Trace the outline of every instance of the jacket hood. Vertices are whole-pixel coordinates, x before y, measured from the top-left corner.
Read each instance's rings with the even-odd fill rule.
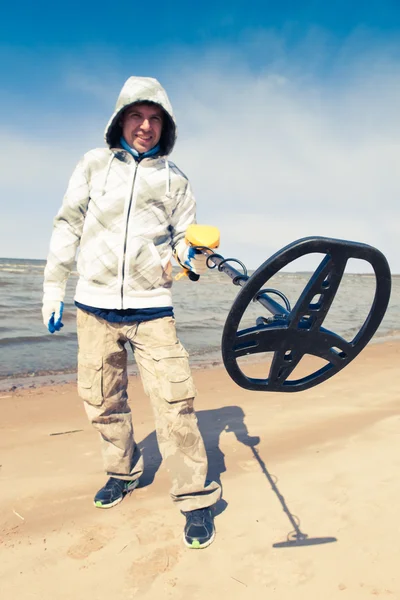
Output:
[[[165,90],[155,78],[131,76],[125,83],[120,93],[113,113],[107,125],[104,136],[106,142],[110,148],[119,146],[122,133],[122,129],[119,123],[120,117],[125,108],[134,103],[146,101],[160,105],[164,112],[164,120],[162,132],[160,140],[160,153],[167,156],[172,150],[176,140],[176,125],[171,105],[169,99]]]

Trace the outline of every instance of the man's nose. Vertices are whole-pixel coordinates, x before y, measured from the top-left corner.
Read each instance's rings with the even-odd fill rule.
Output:
[[[141,128],[145,130],[149,130],[151,128],[150,121],[148,119],[144,119],[141,125]]]

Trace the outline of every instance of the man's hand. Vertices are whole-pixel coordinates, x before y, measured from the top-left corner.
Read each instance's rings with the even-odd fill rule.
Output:
[[[190,245],[185,240],[181,240],[174,249],[174,255],[177,261],[183,268],[193,272],[194,273],[200,275],[206,272],[208,268],[206,264],[207,258],[201,251]]]
[[[63,312],[64,304],[63,302],[52,300],[48,300],[44,296],[42,308],[43,321],[49,332],[53,334],[55,332],[60,330],[64,325],[61,321]]]
[[[207,256],[203,254],[200,250],[196,250],[193,246],[187,246],[187,250],[185,251],[185,255],[183,263],[188,269],[195,273],[199,275],[203,274],[207,271],[207,267],[206,263],[207,259]]]

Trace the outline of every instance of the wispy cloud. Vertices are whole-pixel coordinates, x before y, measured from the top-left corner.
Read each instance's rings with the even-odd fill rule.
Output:
[[[376,43],[365,45],[355,36],[333,52],[328,37],[314,31],[297,56],[279,37],[259,32],[249,36],[242,48],[211,48],[185,62],[176,50],[151,73],[135,72],[156,76],[165,84],[173,102],[179,126],[178,144],[172,158],[190,177],[198,199],[198,220],[218,225],[221,229],[222,251],[245,261],[249,267],[256,267],[280,247],[295,239],[311,235],[323,235],[360,241],[375,245],[386,254],[394,271],[400,272],[398,249],[400,215],[397,165],[400,147],[400,61],[393,47]],[[27,240],[5,230],[0,237],[0,255],[45,257],[55,196],[61,197],[69,174],[80,153],[99,143],[108,115],[112,111],[120,86],[130,73],[111,62],[101,71],[86,73],[84,68],[69,68],[64,75],[64,88],[82,96],[82,113],[70,113],[60,100],[59,113],[63,124],[41,144],[17,127],[11,138],[0,140],[11,149],[0,179],[1,197],[13,195],[15,205],[23,205],[28,215],[43,212],[45,226],[39,226]],[[31,152],[25,161],[19,160],[21,148]],[[44,118],[36,105],[38,119]],[[56,107],[52,119],[57,122]]]
[[[399,271],[398,237],[400,210],[398,200],[400,189],[396,167],[400,148],[399,88],[400,84],[400,65],[379,53],[379,60],[363,62],[358,59],[352,69],[346,64],[346,76],[334,83],[326,79],[266,72],[254,74],[241,69],[240,77],[235,77],[234,69],[227,73],[213,67],[187,74],[179,106],[185,133],[175,153],[177,160],[190,174],[199,197],[199,215],[203,221],[218,222],[231,252],[235,252],[235,243],[240,242],[245,259],[253,266],[293,239],[310,235],[320,235],[355,240],[378,246],[388,257],[394,270]]]

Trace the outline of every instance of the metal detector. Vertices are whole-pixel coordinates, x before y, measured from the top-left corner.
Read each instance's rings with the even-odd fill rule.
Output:
[[[207,266],[211,269],[215,268],[231,277],[233,284],[242,287],[227,316],[222,337],[222,358],[228,374],[238,385],[246,389],[259,391],[290,392],[302,391],[319,384],[336,374],[353,360],[369,342],[379,326],[387,309],[391,290],[391,273],[385,256],[377,249],[366,244],[324,237],[307,237],[293,242],[271,256],[250,277],[244,264],[236,258],[225,258],[214,251],[219,245],[219,230],[214,227],[191,224],[186,233],[186,241],[207,256]],[[322,326],[340,285],[347,263],[352,258],[364,260],[372,266],[376,282],[375,295],[368,315],[360,329],[351,341],[347,341],[338,334]],[[324,255],[319,265],[311,276],[293,308],[284,294],[278,290],[266,287],[270,278],[298,258],[313,253]],[[266,352],[274,353],[268,375],[265,379],[247,377],[238,364],[239,357]],[[327,361],[323,367],[308,375],[297,379],[290,379],[290,376],[305,354],[316,356]],[[254,327],[239,330],[239,324],[250,302],[257,302],[273,316],[259,316]],[[189,272],[190,279],[198,279],[199,275]],[[242,271],[237,270],[231,263],[239,264]]]

